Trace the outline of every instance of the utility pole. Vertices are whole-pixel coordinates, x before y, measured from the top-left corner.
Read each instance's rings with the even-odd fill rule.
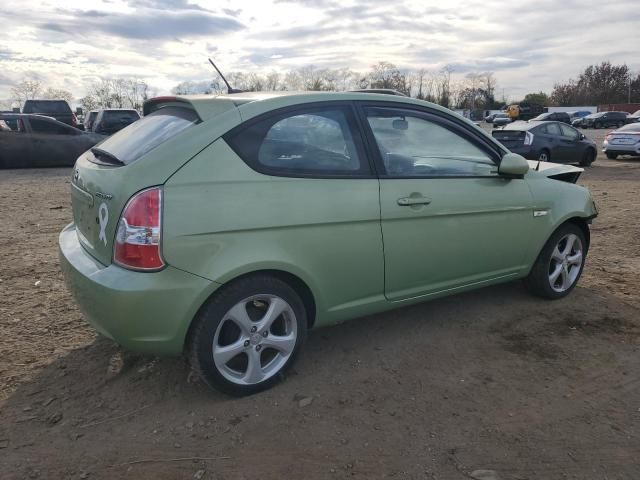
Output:
[[[631,72],[632,71],[628,70],[628,104],[632,103],[631,102]]]

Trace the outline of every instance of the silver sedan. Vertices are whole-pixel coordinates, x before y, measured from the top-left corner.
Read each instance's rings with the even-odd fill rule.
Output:
[[[620,155],[627,155],[640,156],[640,123],[633,123],[624,126],[607,134],[603,143],[603,151],[609,159],[615,159]]]

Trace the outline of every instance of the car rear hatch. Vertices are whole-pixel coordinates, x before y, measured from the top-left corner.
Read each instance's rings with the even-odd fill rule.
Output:
[[[162,186],[173,173],[225,131],[202,121],[202,112],[185,97],[163,97],[150,100],[145,106],[146,116],[110,137],[79,157],[74,168],[71,185],[73,218],[80,243],[95,258],[104,265],[109,265],[112,260],[114,239],[121,214],[129,199],[139,191],[156,186]],[[218,115],[228,111],[232,126],[239,122],[239,115],[233,102],[226,100],[217,101],[210,97],[210,102],[222,103],[218,107]],[[222,124],[229,125],[230,121],[225,122],[221,114]],[[210,114],[211,107],[205,113]]]
[[[515,130],[499,129],[492,131],[492,136],[510,150],[524,146],[527,131],[521,130]]]

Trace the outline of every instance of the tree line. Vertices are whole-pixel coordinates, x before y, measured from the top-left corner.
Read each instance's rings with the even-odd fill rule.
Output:
[[[577,78],[555,84],[549,99],[550,104],[561,106],[582,105],[593,105],[623,103],[640,103],[640,73],[633,74],[627,65],[613,65],[608,60],[598,65],[589,65]]]
[[[140,111],[144,102],[155,95],[155,91],[143,80],[131,78],[106,79],[102,78],[91,83],[85,96],[79,99],[79,103],[84,110],[88,111],[106,108],[132,108]],[[65,100],[70,103],[75,99],[73,93],[63,89],[45,88],[40,80],[34,79],[24,79],[12,87],[10,94],[10,98],[2,103],[2,108],[21,108],[26,100],[41,99],[56,99]]]
[[[245,91],[343,91],[372,88],[393,89],[412,97],[429,101],[450,108],[477,110],[500,109],[505,106],[505,99],[496,99],[497,82],[493,71],[471,72],[459,76],[450,65],[436,71],[423,69],[412,70],[400,69],[393,63],[382,61],[372,66],[370,70],[364,73],[345,68],[336,69],[307,66],[283,72],[273,70],[265,73],[230,72],[226,77],[233,87]],[[520,101],[550,106],[568,106],[595,105],[613,103],[640,103],[640,73],[633,74],[626,65],[614,65],[606,61],[598,65],[590,65],[574,79],[556,83],[551,93],[539,92],[528,93]],[[144,101],[157,93],[143,80],[132,78],[102,78],[91,83],[85,96],[78,100],[85,111],[103,108],[132,108],[140,110]],[[73,100],[75,96],[69,91],[44,87],[39,80],[25,79],[11,88],[11,98],[2,103],[4,108],[23,106],[25,100],[37,98]],[[200,94],[217,94],[226,92],[226,85],[216,76],[212,80],[184,81],[176,85],[171,91],[177,95]]]
[[[430,71],[425,69],[411,70],[404,70],[389,62],[382,61],[372,66],[370,71],[364,73],[345,68],[336,69],[307,66],[285,72],[271,71],[263,74],[257,73],[230,72],[226,78],[234,88],[246,91],[345,91],[371,88],[396,90],[406,95],[436,103],[449,108],[469,108],[473,109],[496,108],[503,106],[505,102],[497,102],[494,95],[496,88],[496,80],[493,72],[471,72],[458,79],[453,78],[454,69],[448,66],[436,71]],[[211,80],[181,82],[171,90],[175,95],[201,94],[216,94],[226,92],[226,87],[222,80],[216,77]]]

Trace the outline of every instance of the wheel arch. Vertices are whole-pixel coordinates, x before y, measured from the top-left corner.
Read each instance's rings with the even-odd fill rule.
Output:
[[[590,245],[590,230],[588,220],[590,219],[583,217],[576,216],[569,218],[557,226],[554,232],[563,225],[567,223],[571,223],[575,225],[581,229],[585,238],[586,242],[585,250],[589,251],[588,250]]]
[[[313,328],[317,317],[317,302],[312,290],[307,283],[299,276],[285,270],[274,268],[264,268],[241,273],[229,278],[224,282],[204,300],[191,320],[184,339],[184,350],[189,345],[189,341],[196,320],[209,300],[231,284],[248,277],[256,275],[267,275],[279,279],[291,287],[300,297],[303,302],[307,316],[307,325],[308,329]]]

